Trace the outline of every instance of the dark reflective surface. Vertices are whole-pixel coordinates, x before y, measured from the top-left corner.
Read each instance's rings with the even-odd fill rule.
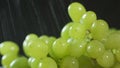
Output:
[[[15,42],[18,43],[21,49],[21,54],[23,54],[22,47],[22,43],[26,35],[30,33],[35,33],[39,35],[39,36],[45,34],[50,36],[54,36],[59,37],[60,33],[61,30],[63,26],[67,23],[71,21],[71,20],[68,15],[67,10],[67,8],[70,3],[75,1],[80,2],[88,9],[86,10],[90,10],[95,11],[99,19],[103,19],[107,21],[109,23],[110,27],[120,28],[120,0],[0,0],[0,42],[7,41],[5,40],[10,40]]]

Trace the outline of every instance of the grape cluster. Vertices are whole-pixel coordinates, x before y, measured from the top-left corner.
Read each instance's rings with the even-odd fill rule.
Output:
[[[101,19],[97,19],[97,15],[92,11],[86,11],[85,7],[81,4],[77,2],[72,2],[68,7],[68,13],[72,20],[72,21],[66,24],[61,31],[60,37],[58,38],[51,36],[43,35],[39,37],[35,34],[34,33],[28,34],[23,42],[23,49],[26,56],[23,56],[19,55],[19,48],[17,44],[11,41],[6,41],[1,43],[0,46],[0,54],[2,55],[2,59],[1,62],[3,67],[6,68],[120,68],[120,30],[109,28],[109,26],[105,20]]]

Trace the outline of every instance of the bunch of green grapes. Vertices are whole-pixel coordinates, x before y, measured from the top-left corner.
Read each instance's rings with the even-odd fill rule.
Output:
[[[58,38],[57,38],[53,36],[41,35],[43,36],[37,36],[37,35],[32,33],[27,35],[25,38],[25,40],[23,42],[23,48],[25,55],[26,56],[20,56],[19,53],[19,48],[17,44],[13,42],[9,41],[2,42],[0,45],[0,54],[3,55],[2,58],[2,66],[5,68],[120,68],[120,30],[109,28],[109,26],[105,20],[101,19],[97,19],[97,16],[94,11],[87,11],[83,5],[77,2],[72,2],[68,7],[68,13],[72,21],[66,24],[61,31],[60,37]]]
[[[2,56],[1,60],[1,64],[2,64],[4,68],[9,68],[10,67],[10,63],[15,59],[18,57],[19,49],[18,45],[15,43],[11,41],[4,41],[6,42],[2,42],[0,45],[0,53]]]

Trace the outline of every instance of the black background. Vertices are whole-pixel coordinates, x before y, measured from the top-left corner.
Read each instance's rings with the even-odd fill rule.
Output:
[[[98,19],[103,19],[107,21],[110,27],[114,27],[118,29],[120,28],[120,0],[0,0],[0,42],[6,41],[9,40],[16,42],[20,47],[21,49],[20,54],[23,54],[22,45],[22,43],[26,35],[30,33],[35,33],[40,36],[41,35],[45,34],[46,35],[59,37],[60,36],[60,32],[63,26],[67,23],[71,21],[70,17],[68,16],[67,9],[68,5],[73,2],[79,2],[83,4],[86,8],[87,10],[91,10],[95,12],[97,15]]]

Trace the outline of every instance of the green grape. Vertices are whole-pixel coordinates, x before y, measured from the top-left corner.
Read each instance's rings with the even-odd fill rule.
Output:
[[[43,59],[39,62],[39,67],[37,68],[58,68],[57,65],[57,63],[51,58],[48,57]]]
[[[1,47],[0,49],[0,56],[1,54]]]
[[[60,68],[79,68],[79,62],[76,58],[69,56],[64,58],[63,58],[60,64]]]
[[[120,68],[120,63],[116,63],[112,68]]]
[[[25,39],[26,40],[31,40],[39,38],[38,37],[36,34],[32,33],[30,34],[28,34]]]
[[[86,34],[86,30],[84,26],[79,23],[74,23],[70,28],[69,33],[70,37],[74,39],[81,40],[83,40],[84,39]]]
[[[9,66],[2,66],[4,67],[0,67],[3,68],[9,68]]]
[[[56,39],[55,37],[48,37],[47,35],[43,35],[39,37],[39,39],[46,43],[48,45],[49,49],[50,50],[53,43]]]
[[[49,37],[51,43],[53,44],[53,43],[56,39],[56,37],[52,36]]]
[[[52,58],[56,61],[58,61],[59,60],[57,56],[55,55],[52,49],[50,50],[52,51],[50,51],[48,56]]]
[[[53,43],[56,39],[56,37],[51,37],[53,36],[49,37],[49,40],[48,44],[51,50],[51,48]]]
[[[34,40],[24,40],[23,43],[23,50],[26,56],[30,56],[30,49],[29,44]]]
[[[94,68],[104,68],[102,67],[96,62],[94,62]]]
[[[80,23],[85,26],[86,29],[89,29],[94,21],[97,19],[96,15],[93,11],[89,11],[85,13],[80,20]]]
[[[29,57],[28,60],[28,65],[31,66],[32,62],[35,58],[31,57]]]
[[[117,31],[115,28],[110,28],[109,30],[109,34],[111,34]]]
[[[104,41],[104,40],[107,36],[109,33],[109,27],[106,21],[102,20],[97,20],[93,22],[92,26],[90,32],[91,30],[91,34],[94,40],[95,39],[100,41]]]
[[[82,16],[86,11],[86,10],[83,5],[77,2],[75,2],[71,3],[68,7],[68,13],[72,20],[72,21],[78,23],[76,22],[80,22],[79,21]]]
[[[19,56],[15,55],[17,54],[12,53],[8,53],[8,54],[3,55],[1,61],[2,66],[5,68],[5,67],[8,68],[10,67],[10,63]]]
[[[42,40],[38,39],[37,39],[33,41],[27,46],[29,46],[29,50],[30,56],[38,59],[46,57],[49,51],[48,47]]]
[[[35,40],[39,38],[38,37],[36,34],[30,33],[32,34],[28,34],[23,42],[23,49],[24,53],[28,56],[30,56],[30,53],[29,48],[30,50],[29,45],[30,43]]]
[[[53,43],[56,39],[57,38],[50,36],[52,37],[48,37],[47,35],[43,35],[39,37],[39,39],[46,43],[48,45],[49,49],[50,49]]]
[[[87,30],[86,41],[89,42],[93,39],[93,38],[90,32],[88,31]]]
[[[39,37],[39,39],[46,43],[47,45],[49,41],[49,37],[47,35],[43,35]]]
[[[72,24],[73,24],[75,23],[71,22],[67,24],[62,28],[61,33],[61,37],[65,38],[69,38],[70,36],[69,35],[69,31]]]
[[[17,44],[11,41],[4,41],[6,42],[2,42],[0,45],[0,50],[2,51],[0,51],[2,55],[4,55],[8,53],[11,53],[18,54],[19,50],[19,48]]]
[[[28,61],[26,57],[19,57],[17,58],[10,63],[10,68],[30,68],[29,64],[28,66]]]
[[[116,32],[120,34],[120,30],[116,30],[118,31]]]
[[[93,60],[86,56],[83,56],[82,54],[82,56],[78,58],[79,64],[79,68],[94,68],[94,65]]]
[[[77,40],[72,39],[74,40],[72,40],[70,39],[72,38],[68,39],[68,43],[70,43],[70,56],[76,57],[80,57],[83,53],[84,55],[84,53],[86,49],[86,43],[87,45],[86,41],[83,41],[81,42]],[[69,41],[70,40],[72,41]]]
[[[31,66],[30,64],[31,68],[38,68],[40,60],[38,59],[33,58],[31,62]]]
[[[110,34],[106,40],[105,45],[105,47],[108,49],[116,49],[120,48],[120,34],[115,32],[111,34]]]
[[[56,59],[56,57],[53,52],[52,49],[52,45],[56,39],[55,37],[50,37],[49,40],[49,56],[55,59]]]
[[[90,57],[95,58],[96,58],[100,56],[104,53],[105,49],[103,44],[97,40],[92,40],[92,42],[91,40],[89,44],[88,42],[87,48],[87,52]]]
[[[104,54],[100,56],[96,59],[99,65],[101,65],[103,67],[112,67],[114,64],[115,60],[114,56],[112,52],[108,50],[109,51],[105,51]]]
[[[119,61],[120,63],[120,49],[115,49],[115,56],[118,62]]]
[[[45,36],[47,35],[42,35],[42,37],[41,35],[39,39],[41,40],[47,44],[49,48],[49,55],[54,58],[55,58],[55,57],[52,51],[52,46],[53,42],[57,39],[56,38],[51,36],[52,37]]]
[[[44,41],[49,38],[48,37],[47,35],[46,35],[42,35],[38,38]]]
[[[69,54],[69,44],[68,44],[66,39],[62,38],[57,38],[59,39],[55,40],[52,46],[52,50],[54,54],[57,58],[62,58],[67,55]]]

